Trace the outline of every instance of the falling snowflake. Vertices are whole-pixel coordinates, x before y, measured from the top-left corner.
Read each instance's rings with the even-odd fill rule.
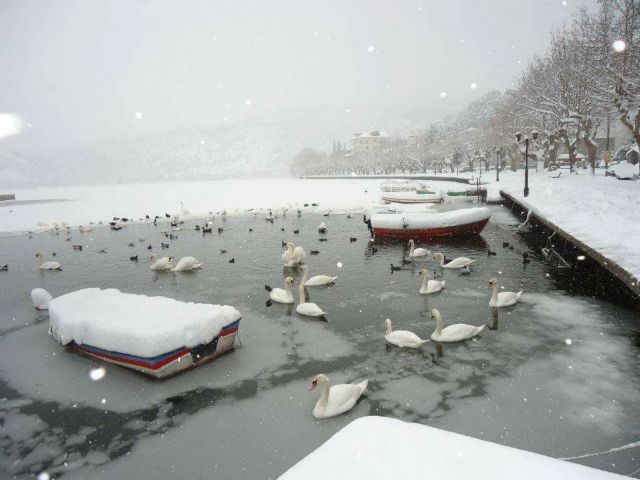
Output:
[[[342,262],[337,262],[337,266],[338,268],[342,268],[343,265]]]
[[[101,401],[102,404],[106,404],[106,400],[104,397]]]
[[[344,111],[346,113],[350,113],[353,111],[349,108],[345,108]]]
[[[204,145],[206,143],[205,140],[201,140],[199,141],[200,145]]]
[[[106,371],[104,367],[100,367],[98,368],[92,369],[89,374],[90,378],[94,381],[98,381],[102,379],[105,375]]]
[[[51,478],[49,473],[45,471],[44,471],[37,475],[37,480],[50,480]]]
[[[619,53],[624,51],[625,49],[626,51],[627,46],[626,42],[623,40],[615,40],[617,41],[613,42],[612,46],[614,50],[615,51]]]
[[[470,85],[471,90],[472,89],[476,89],[477,88],[477,84],[474,82],[473,81]]]
[[[577,257],[577,260],[581,261],[585,260],[586,257],[583,255],[581,255]]]
[[[136,112],[134,115],[135,118],[139,120],[143,118],[143,114],[140,112]]]
[[[447,95],[447,93],[443,91],[443,92],[440,93],[440,97],[443,98],[445,98]]]
[[[562,3],[561,1],[562,6],[567,6],[568,2],[566,0],[562,0]]]
[[[25,122],[20,116],[14,114],[8,113],[0,113],[0,139],[13,135],[20,133],[23,130]]]
[[[567,338],[564,340],[565,344],[570,345],[572,344],[572,340],[569,338]]]
[[[369,45],[367,49],[367,50],[369,53],[373,53],[375,50],[375,46],[373,45]]]

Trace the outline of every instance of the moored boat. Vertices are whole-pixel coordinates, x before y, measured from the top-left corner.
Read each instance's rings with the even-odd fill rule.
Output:
[[[387,237],[425,239],[430,238],[461,236],[480,233],[486,225],[490,217],[490,210],[485,207],[461,209],[444,212],[393,212],[385,213],[380,210],[372,212],[371,219],[371,225],[376,238],[383,238]]]
[[[236,335],[239,328],[240,314],[235,308],[228,306],[183,302],[165,297],[153,297],[123,293],[115,289],[87,288],[52,299],[49,304],[50,331],[53,338],[70,349],[157,378],[164,378],[209,362],[226,352],[234,349]]]
[[[439,193],[434,193],[427,190],[417,190],[415,191],[387,192],[382,192],[381,197],[382,201],[386,203],[401,203],[405,204],[418,203],[443,203],[443,196]]]

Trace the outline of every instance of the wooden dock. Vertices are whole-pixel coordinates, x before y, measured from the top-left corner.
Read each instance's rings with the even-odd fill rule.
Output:
[[[0,194],[0,201],[6,201],[15,200],[15,194]]]
[[[606,257],[596,250],[567,232],[557,225],[543,217],[532,213],[530,219],[530,223],[540,225],[559,236],[572,246],[574,251],[572,253],[571,260],[577,257],[575,254],[580,253],[588,257],[609,273],[635,295],[637,299],[640,299],[640,284],[637,278],[614,261]],[[521,204],[515,197],[501,190],[500,194],[505,201],[506,207],[517,208],[522,212],[528,212],[529,209]]]

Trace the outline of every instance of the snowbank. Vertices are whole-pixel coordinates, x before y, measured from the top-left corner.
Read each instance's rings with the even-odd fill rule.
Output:
[[[123,293],[116,289],[87,288],[69,293],[53,299],[49,305],[51,331],[54,338],[64,345],[73,341],[79,344],[85,344],[111,351],[125,353],[142,357],[154,357],[182,347],[192,347],[210,342],[223,328],[239,319],[241,314],[233,307],[198,303],[188,303],[165,297],[154,297]]]
[[[528,480],[573,479],[590,480],[621,479],[625,477],[529,452],[414,423],[408,423],[388,418],[371,416],[357,419],[342,429],[321,446],[282,475],[279,480],[348,479],[361,479],[374,480],[432,478],[455,479]]]
[[[634,240],[640,238],[640,209],[636,208],[640,194],[640,182],[619,181],[613,177],[605,177],[601,170],[594,176],[589,172],[580,170],[578,175],[564,176],[557,178],[548,178],[544,172],[530,172],[530,194],[526,199],[523,195],[523,179],[522,172],[506,172],[501,175],[501,181],[490,186],[490,199],[500,198],[500,190],[510,194],[526,207],[553,223],[603,255],[618,264],[636,278],[640,278],[640,250]]]

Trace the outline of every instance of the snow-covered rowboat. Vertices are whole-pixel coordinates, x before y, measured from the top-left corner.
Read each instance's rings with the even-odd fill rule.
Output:
[[[164,378],[211,361],[223,353],[233,349],[241,315],[235,308],[228,306],[183,302],[165,297],[153,297],[123,293],[116,289],[88,288],[69,293],[53,299],[49,304],[50,332],[58,342],[82,353],[158,378]]]
[[[371,225],[376,238],[392,237],[421,239],[441,237],[450,237],[481,233],[490,218],[490,210],[485,207],[472,208],[461,209],[444,212],[432,212],[428,211],[422,212],[409,211],[401,212],[384,212],[379,209],[371,214]]]
[[[399,192],[382,192],[381,197],[383,202],[388,203],[403,203],[407,204],[412,203],[441,203],[443,200],[442,194],[438,193],[433,193],[426,191],[408,191],[401,191]]]

